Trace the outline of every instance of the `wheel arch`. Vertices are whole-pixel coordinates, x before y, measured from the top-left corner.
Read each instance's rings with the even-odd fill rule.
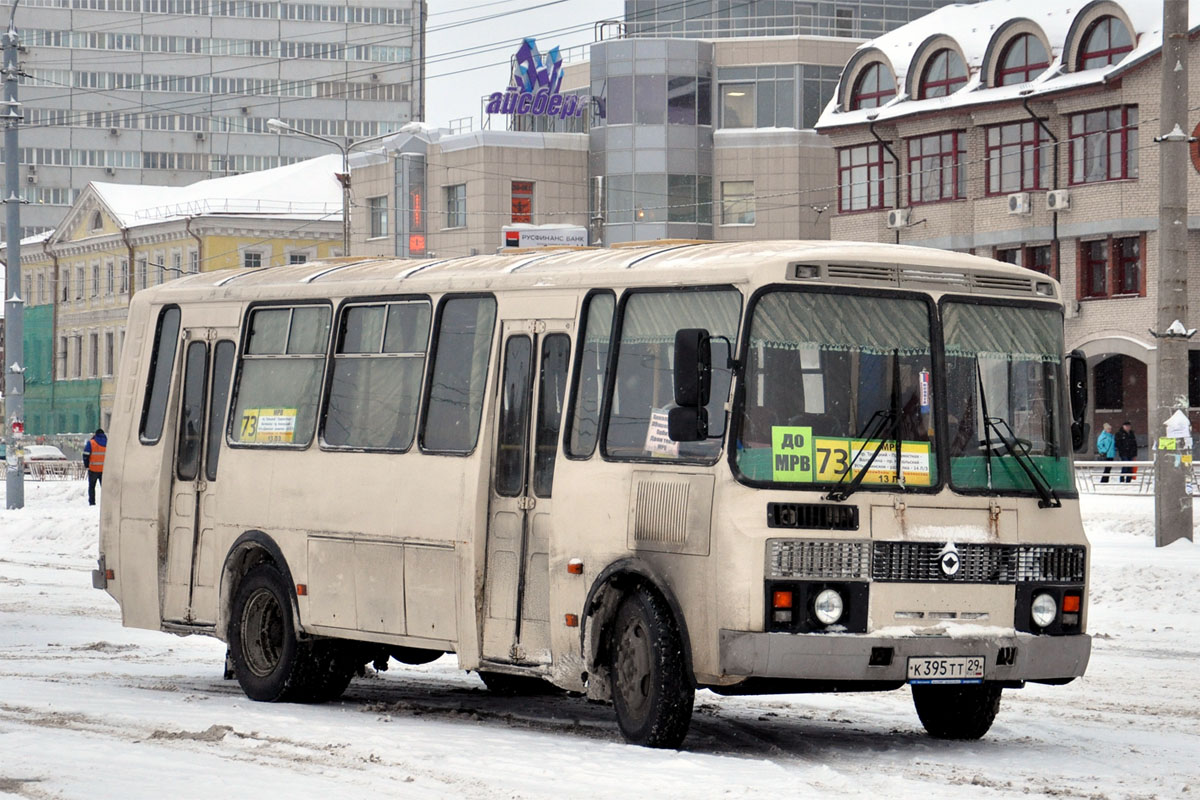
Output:
[[[589,676],[589,696],[605,699],[610,693],[606,662],[609,635],[620,600],[625,594],[637,587],[642,587],[656,594],[667,604],[680,636],[687,678],[693,687],[696,685],[689,634],[685,618],[676,597],[669,584],[654,568],[639,558],[631,557],[614,562],[604,569],[592,583],[583,606],[584,610],[580,624],[580,651]]]
[[[217,624],[217,634],[221,640],[228,641],[228,627],[234,595],[241,580],[251,569],[263,563],[270,564],[279,571],[286,585],[292,589],[288,594],[291,603],[293,620],[297,636],[302,634],[299,611],[295,593],[295,585],[287,562],[281,549],[271,536],[260,530],[248,530],[238,537],[228,551],[221,571],[219,612]]]

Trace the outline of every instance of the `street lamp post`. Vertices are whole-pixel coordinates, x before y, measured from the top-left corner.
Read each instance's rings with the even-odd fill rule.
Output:
[[[342,188],[343,256],[350,256],[350,232],[351,228],[350,217],[351,196],[350,181],[349,154],[351,150],[362,145],[372,143],[393,135],[393,133],[385,133],[356,140],[348,138],[340,140],[311,133],[291,126],[276,118],[267,120],[267,127],[269,131],[279,134],[291,133],[327,143],[339,150],[342,156],[342,172],[339,178]]]

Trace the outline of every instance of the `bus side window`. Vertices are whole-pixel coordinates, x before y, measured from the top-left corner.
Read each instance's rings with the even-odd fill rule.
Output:
[[[312,441],[329,336],[331,311],[327,305],[286,307],[259,307],[250,312],[245,350],[242,356],[229,437],[234,444],[257,445],[307,446]]]
[[[139,440],[146,445],[156,444],[160,439],[163,429],[180,327],[180,311],[178,307],[172,306],[163,309],[158,320],[139,432]]]
[[[210,392],[205,464],[206,479],[211,482],[216,480],[221,440],[223,433],[236,347],[233,341],[221,340],[216,343],[213,364],[213,376]]]
[[[615,300],[612,292],[593,293],[587,300],[583,314],[583,336],[577,347],[577,365],[572,393],[571,416],[566,446],[567,455],[578,458],[589,458],[593,453],[598,439],[599,421],[611,342],[611,337]]]
[[[429,334],[430,303],[424,299],[350,306],[343,310],[338,331],[322,434],[323,445],[333,447],[351,447],[369,449],[408,450],[414,437]]]
[[[433,362],[421,434],[421,448],[427,452],[466,455],[473,451],[478,439],[496,312],[496,302],[492,296],[449,296],[441,302],[431,358]]]
[[[539,377],[539,398],[535,434],[535,451],[533,467],[533,493],[539,497],[550,497],[552,493],[555,460],[563,414],[563,405],[570,350],[570,338],[564,334],[551,334],[543,339]]]
[[[741,293],[732,288],[631,291],[624,296],[611,401],[603,453],[610,458],[698,459],[710,461],[719,456],[725,427],[724,410],[731,381],[725,340],[735,342],[741,306]],[[713,336],[712,382],[708,406],[710,437],[702,442],[675,443],[667,437],[667,415],[674,402],[673,354],[676,331],[687,328],[704,328]]]

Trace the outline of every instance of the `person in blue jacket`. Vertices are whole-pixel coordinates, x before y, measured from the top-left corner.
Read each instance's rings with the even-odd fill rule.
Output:
[[[1111,423],[1104,422],[1102,432],[1098,435],[1096,443],[1096,449],[1099,460],[1112,461],[1116,459],[1116,445]],[[1111,471],[1111,467],[1106,467],[1100,481],[1102,483],[1107,483]]]

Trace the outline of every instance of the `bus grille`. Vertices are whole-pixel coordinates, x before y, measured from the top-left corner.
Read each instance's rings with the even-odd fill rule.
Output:
[[[943,582],[997,584],[1010,584],[1020,582],[1059,582],[1082,583],[1085,576],[1085,548],[1078,546],[962,544],[956,546],[960,568],[952,575],[948,575],[941,569],[941,557],[944,545],[940,543],[876,542],[873,546],[871,575],[873,580],[884,582]]]
[[[867,542],[820,541],[773,539],[768,541],[768,575],[772,578],[841,579],[866,579],[869,573],[869,547]]]
[[[1021,545],[1019,549],[1018,574],[1018,582],[1048,582],[1083,583],[1086,572],[1086,548],[1078,546]]]
[[[878,542],[874,544],[872,575],[875,581],[903,582],[937,582],[948,581],[972,583],[1011,583],[1015,574],[1016,552],[1006,546],[971,544],[958,545],[959,567],[956,574],[947,577],[940,565],[944,545],[940,543],[917,542]]]

